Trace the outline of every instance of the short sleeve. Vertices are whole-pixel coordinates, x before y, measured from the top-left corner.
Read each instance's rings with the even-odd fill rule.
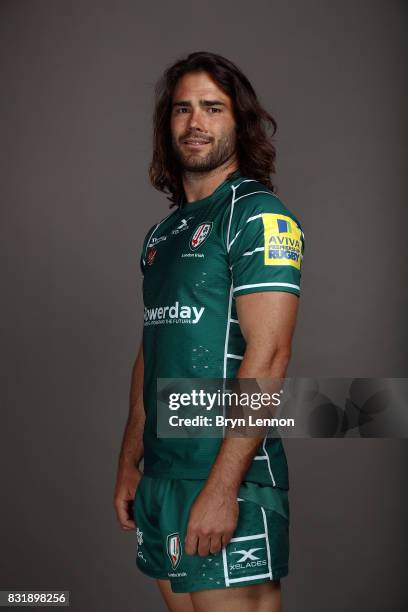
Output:
[[[145,262],[143,250],[142,251],[140,258],[140,268],[142,276],[144,276],[145,268]]]
[[[234,297],[244,294],[265,291],[283,291],[300,295],[301,268],[304,250],[304,234],[299,222],[277,196],[266,194],[255,194],[238,202],[232,216],[230,240],[228,245],[230,265],[232,274]]]
[[[157,223],[151,227],[145,236],[142,247],[140,257],[139,264],[142,276],[144,276],[145,272],[146,264],[146,258],[148,258],[148,246],[151,237],[158,225],[158,223]]]

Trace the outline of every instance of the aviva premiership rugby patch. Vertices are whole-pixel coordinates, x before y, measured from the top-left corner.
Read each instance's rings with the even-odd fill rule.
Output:
[[[293,219],[285,215],[273,213],[263,213],[262,218],[264,229],[264,261],[265,265],[290,265],[300,270],[302,252],[301,235],[301,231],[299,227]]]

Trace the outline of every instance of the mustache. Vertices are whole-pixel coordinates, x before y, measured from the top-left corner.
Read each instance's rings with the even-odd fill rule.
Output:
[[[192,140],[194,140],[207,143],[212,141],[212,138],[208,136],[205,136],[199,133],[195,132],[190,132],[182,136],[179,141]]]

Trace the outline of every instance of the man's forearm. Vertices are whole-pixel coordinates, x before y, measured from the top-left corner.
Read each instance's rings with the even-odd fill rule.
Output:
[[[143,433],[145,420],[145,416],[143,400],[143,387],[144,365],[142,348],[141,347],[132,370],[129,404],[129,413],[126,424],[119,457],[119,469],[131,466],[137,467],[143,456]]]
[[[137,467],[144,454],[143,443],[143,435],[144,421],[139,420],[129,417],[126,424],[119,457],[119,467],[132,466]]]
[[[114,497],[114,505],[120,526],[125,530],[135,529],[134,517],[132,517],[129,504],[134,500],[135,494],[142,475],[137,466],[143,456],[143,431],[145,419],[143,400],[143,383],[144,371],[143,350],[141,346],[132,370],[129,404],[129,412],[124,433],[119,457]]]
[[[246,473],[264,438],[260,437],[225,438],[222,443],[218,454],[207,480],[206,487],[211,488],[222,488],[223,490],[237,492]],[[276,351],[271,362],[267,363],[260,361],[254,361],[253,352],[250,348],[245,354],[237,374],[236,378],[252,378],[265,379],[274,378],[279,379],[284,378],[289,360],[289,355],[285,352]]]

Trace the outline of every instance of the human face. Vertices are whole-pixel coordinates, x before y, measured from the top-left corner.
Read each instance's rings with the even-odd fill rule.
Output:
[[[235,156],[236,143],[235,122],[231,100],[206,72],[186,73],[179,80],[175,88],[172,101],[171,124],[171,130],[173,149],[183,171],[192,172],[208,172],[222,165]]]

